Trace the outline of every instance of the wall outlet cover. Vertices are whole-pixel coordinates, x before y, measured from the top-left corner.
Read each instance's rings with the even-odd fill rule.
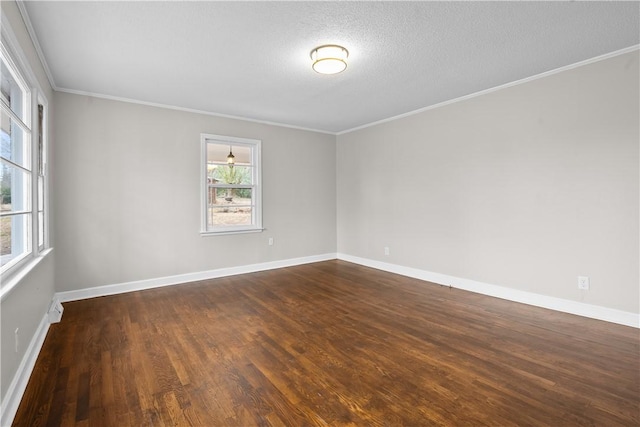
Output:
[[[585,290],[589,290],[590,286],[590,284],[589,277],[583,276],[578,276],[578,289]]]

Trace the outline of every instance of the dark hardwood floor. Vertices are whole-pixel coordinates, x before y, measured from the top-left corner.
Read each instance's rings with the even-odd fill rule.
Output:
[[[83,301],[66,303],[62,323],[52,325],[13,425],[24,426],[166,426],[170,425],[217,426],[392,426],[396,425],[505,426],[636,426],[640,424],[640,349],[637,329],[560,313],[431,284],[340,261],[331,261]]]

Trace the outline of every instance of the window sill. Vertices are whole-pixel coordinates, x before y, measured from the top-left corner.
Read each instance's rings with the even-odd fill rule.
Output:
[[[29,261],[25,263],[25,265],[7,279],[3,279],[2,287],[0,289],[0,302],[5,300],[5,299],[18,284],[42,261],[53,251],[53,248],[48,248],[33,258]]]
[[[228,235],[238,234],[253,233],[257,233],[261,232],[265,230],[264,228],[258,228],[254,229],[233,230],[219,231],[201,231],[200,234],[203,237],[211,236]]]

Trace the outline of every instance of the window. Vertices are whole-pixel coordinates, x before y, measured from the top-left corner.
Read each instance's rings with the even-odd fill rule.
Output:
[[[202,154],[202,198],[203,202],[202,215],[202,234],[224,234],[240,232],[262,231],[260,173],[261,141],[249,139],[205,134],[201,134]]]
[[[46,194],[45,187],[46,183],[45,176],[45,160],[46,156],[44,140],[44,128],[45,108],[40,102],[38,105],[38,122],[37,151],[38,155],[37,162],[37,219],[37,228],[38,232],[37,245],[39,251],[42,251],[45,247],[45,194]]]
[[[1,79],[0,126],[0,271],[3,277],[13,273],[33,254],[44,250],[46,245],[45,217],[46,213],[45,138],[46,103],[38,94],[37,89],[30,87],[25,77],[7,49],[3,37],[0,53]]]

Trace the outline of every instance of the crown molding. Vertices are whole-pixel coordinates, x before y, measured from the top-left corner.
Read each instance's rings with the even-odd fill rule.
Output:
[[[438,103],[405,113],[376,121],[346,130],[340,131],[335,134],[338,136],[346,134],[385,123],[390,122],[415,115],[424,112],[467,100],[494,92],[533,81],[580,67],[594,63],[635,51],[640,50],[640,45],[636,45],[615,51],[592,58],[551,70],[538,74],[518,80],[473,93],[449,100]]]
[[[25,6],[24,1],[16,1],[17,6],[19,10],[29,35],[32,43],[36,51],[38,57],[44,70],[50,85],[54,91],[59,89],[56,84],[41,47],[32,24]]]

